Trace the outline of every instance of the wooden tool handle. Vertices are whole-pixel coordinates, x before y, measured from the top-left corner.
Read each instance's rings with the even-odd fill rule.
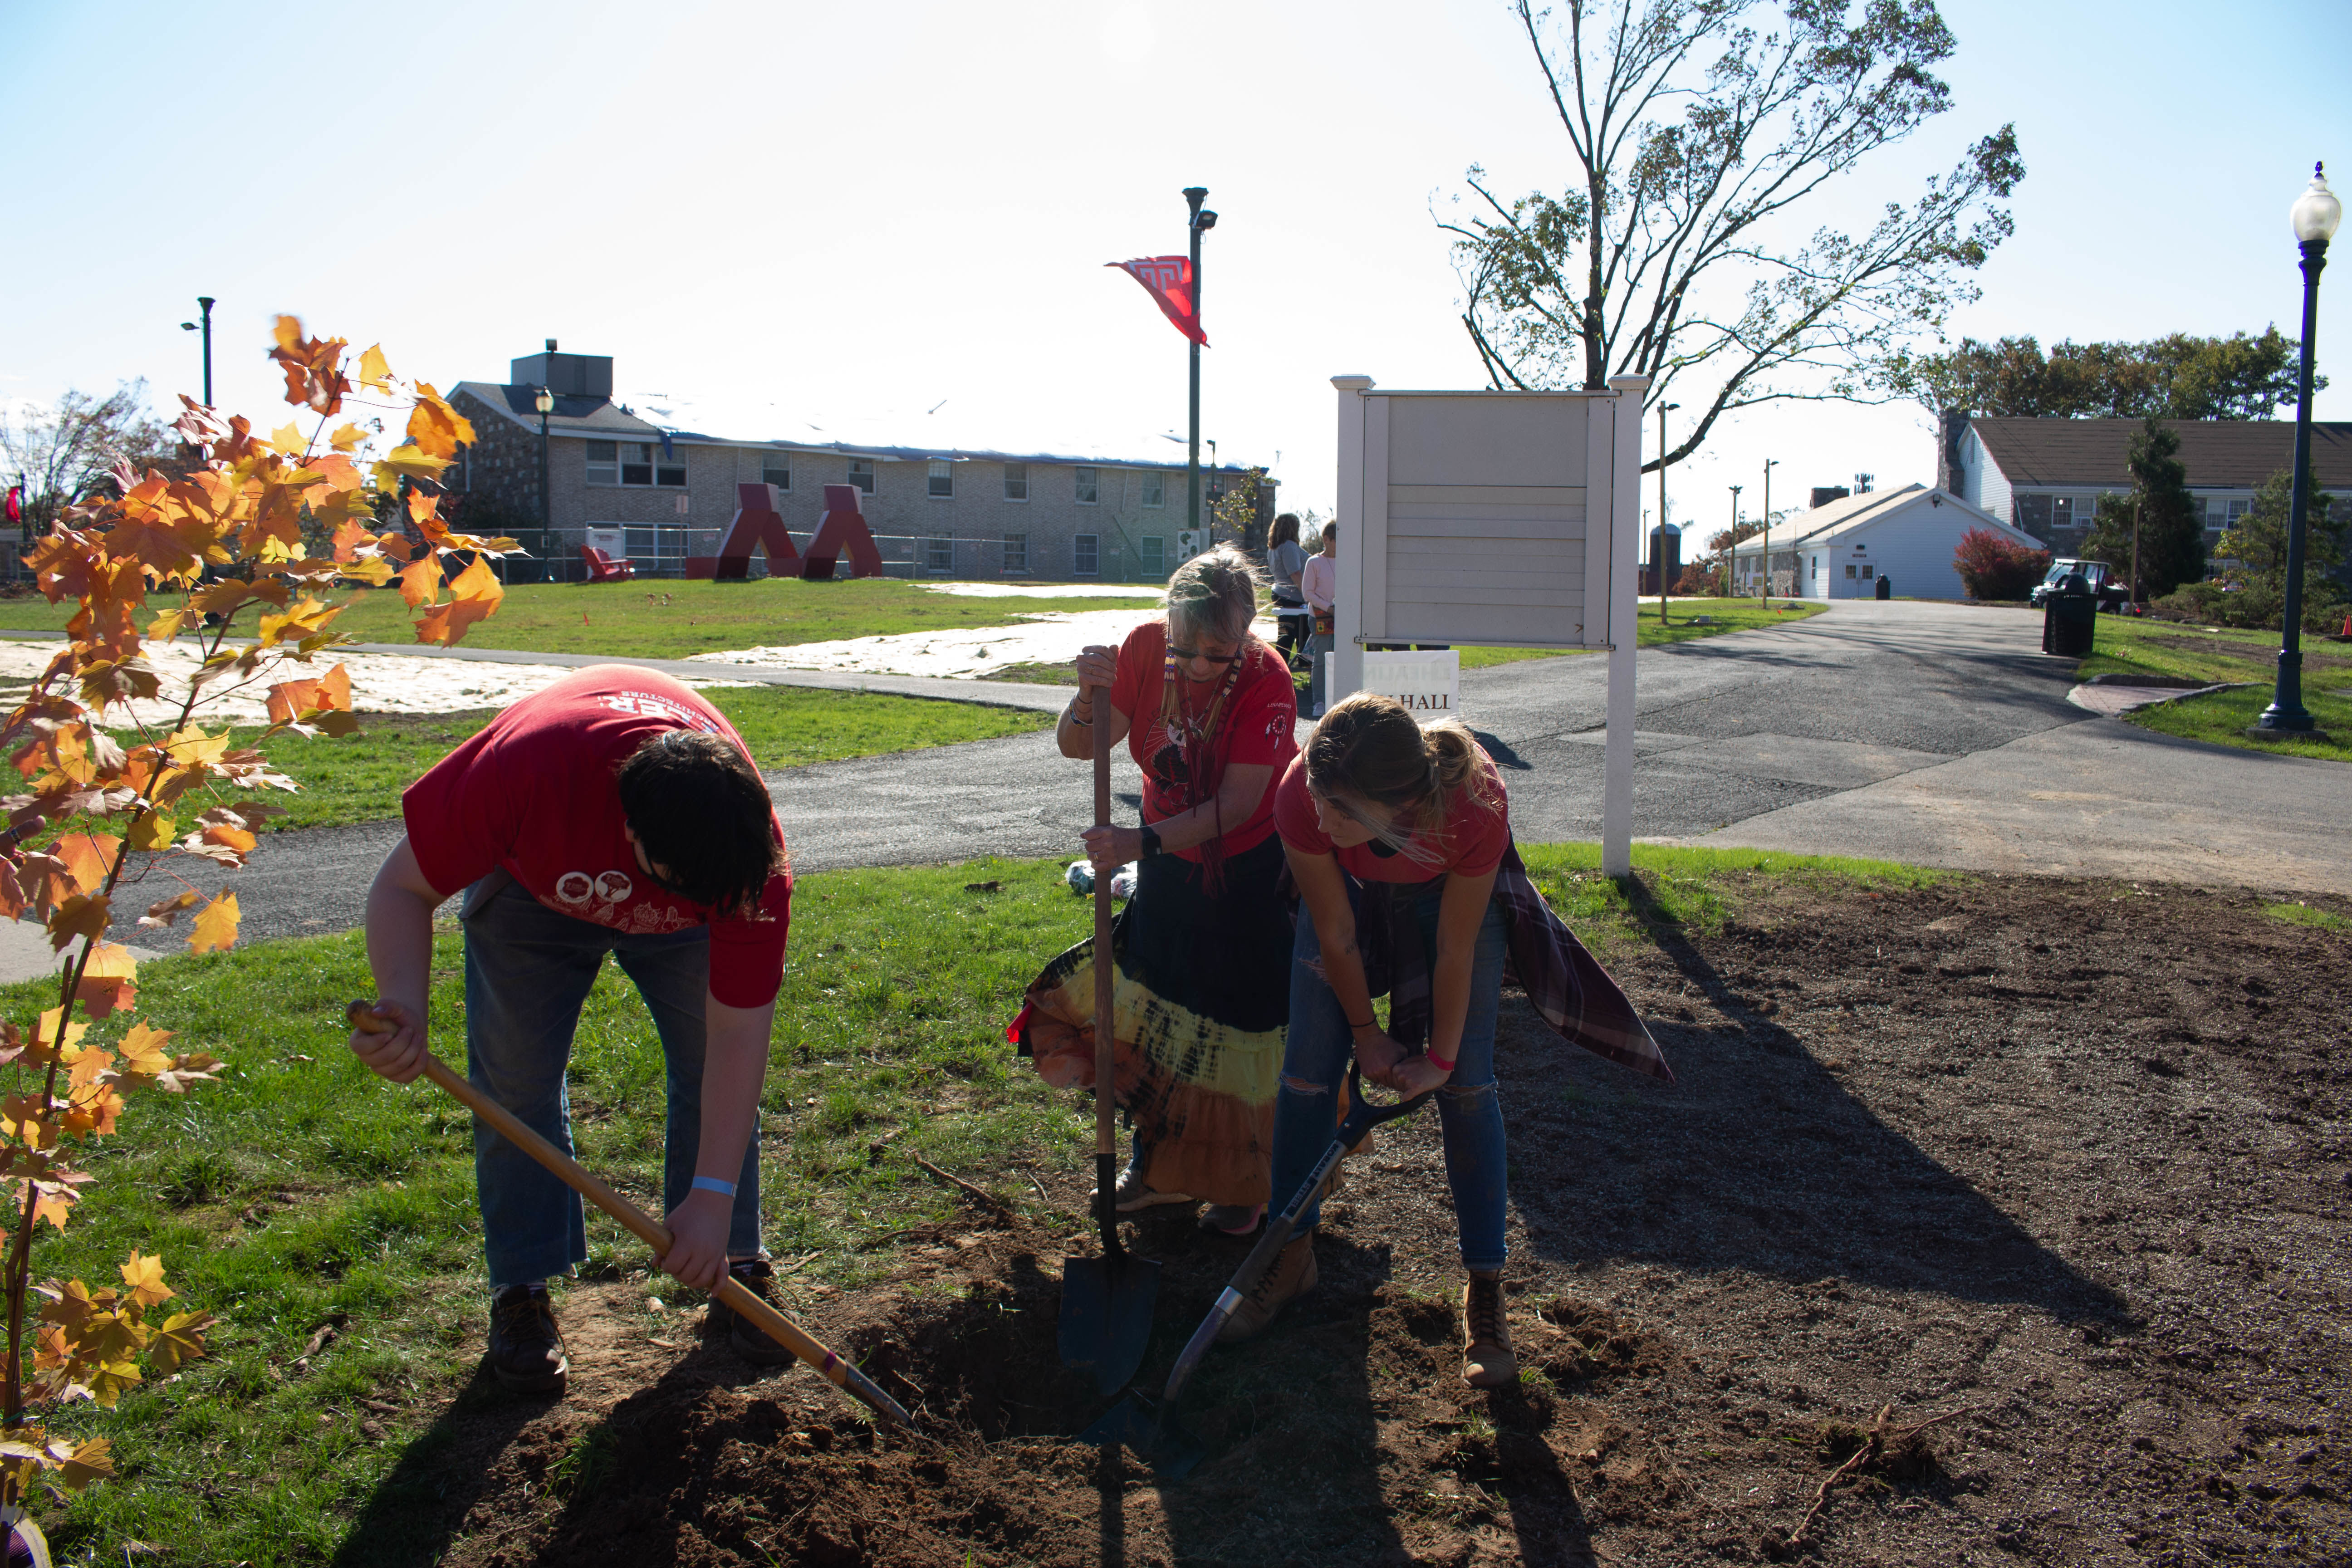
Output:
[[[1096,868],[1094,882],[1094,938],[1096,1094],[1096,1151],[1098,1160],[1115,1154],[1114,1079],[1115,1076],[1115,1014],[1112,873]],[[1092,728],[1094,776],[1094,816],[1097,826],[1108,826],[1111,815],[1110,757],[1108,688],[1094,688],[1095,723]]]
[[[450,1068],[428,1050],[423,1075],[464,1104],[496,1131],[665,1258],[675,1241],[668,1230]],[[841,1387],[866,1403],[893,1426],[911,1426],[909,1414],[873,1382],[729,1274],[723,1273],[712,1295]],[[392,1026],[362,1001],[352,1001],[346,1012],[352,1027],[370,1034],[392,1033]]]

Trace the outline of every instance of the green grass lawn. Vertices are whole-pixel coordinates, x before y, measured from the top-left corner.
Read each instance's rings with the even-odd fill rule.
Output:
[[[761,768],[770,770],[1032,732],[1053,721],[1048,714],[953,701],[775,686],[710,689],[705,695],[737,727]],[[485,709],[435,715],[363,715],[361,731],[341,739],[282,735],[262,744],[263,754],[301,786],[299,793],[262,792],[259,797],[288,808],[288,815],[269,819],[273,830],[335,826],[397,817],[401,793],[443,755],[489,721],[499,710]]]
[[[113,1414],[77,1405],[57,1417],[60,1430],[113,1437],[120,1476],[46,1519],[61,1562],[114,1563],[133,1542],[161,1550],[160,1561],[289,1568],[325,1562],[404,1563],[415,1553],[381,1489],[473,1373],[460,1341],[485,1313],[467,1114],[427,1085],[397,1088],[374,1079],[343,1047],[342,1003],[371,989],[359,938],[346,933],[147,963],[141,971],[142,1018],[228,1060],[222,1083],[137,1100],[87,1163],[95,1174],[68,1231],[37,1243],[37,1276],[100,1280],[131,1247],[161,1254],[184,1303],[219,1314],[213,1356],[127,1396]],[[1089,929],[1089,906],[1062,886],[1060,861],[986,861],[959,866],[817,874],[802,879],[768,1084],[763,1196],[771,1249],[804,1262],[792,1279],[851,1285],[888,1272],[899,1231],[951,1215],[960,1200],[914,1163],[920,1155],[1075,1236],[1085,1229],[1091,1111],[1082,1097],[1049,1090],[1005,1046],[1003,1031],[1036,968]],[[1948,874],[1753,851],[1636,847],[1633,889],[1599,875],[1597,846],[1526,846],[1534,876],[1581,936],[1603,953],[1667,928],[1712,926],[1762,881],[1852,888],[1913,886]],[[625,982],[608,965],[582,1017],[570,1079],[580,1157],[640,1205],[658,1208],[663,1069],[650,1023]],[[462,1059],[460,949],[446,926],[436,954],[433,1026],[444,1057]],[[590,1276],[635,1277],[647,1263],[641,1247],[592,1209]],[[22,1022],[52,1000],[45,983],[0,989],[0,1005]],[[341,1331],[298,1367],[311,1334],[343,1313]],[[364,1539],[345,1540],[363,1508],[372,1521]],[[121,1017],[98,1025],[92,1038],[119,1037]],[[1024,1172],[1034,1173],[1055,1197],[1042,1202]]]
[[[2257,742],[2243,733],[2273,700],[2279,634],[2103,616],[2096,617],[2095,652],[2078,665],[2078,679],[2100,674],[2147,675],[2252,684],[2236,689],[2149,707],[2128,716],[2128,721],[2158,731],[2220,744],[2352,763],[2352,647],[2306,634],[2304,639],[2303,702],[2329,742]]]
[[[1156,602],[1155,591],[1139,585],[1137,597],[983,598],[938,593],[915,583],[889,578],[814,583],[796,578],[725,584],[673,580],[617,584],[528,584],[509,588],[496,615],[471,628],[462,647],[678,659],[701,652],[939,629],[1012,625],[1029,613],[1129,608]],[[354,601],[332,625],[362,642],[413,644],[412,616],[395,589],[338,591]],[[72,604],[52,605],[37,595],[0,601],[0,630],[60,630],[73,613]],[[177,596],[156,595],[150,601],[160,611]],[[249,630],[249,611],[237,627]]]

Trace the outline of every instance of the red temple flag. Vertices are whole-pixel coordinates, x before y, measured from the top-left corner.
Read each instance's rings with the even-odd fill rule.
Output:
[[[1126,262],[1105,264],[1127,271],[1149,291],[1170,320],[1182,334],[1194,342],[1207,347],[1193,294],[1193,281],[1190,259],[1182,255],[1134,258]]]

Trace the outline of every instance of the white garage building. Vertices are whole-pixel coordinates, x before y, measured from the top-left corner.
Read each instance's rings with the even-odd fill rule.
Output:
[[[1912,484],[1901,489],[1853,495],[1794,515],[1769,536],[1771,591],[1775,595],[1818,600],[1874,597],[1880,578],[1892,578],[1893,593],[1907,597],[1958,600],[1967,596],[1953,557],[1962,536],[1971,529],[1984,528],[2034,551],[2045,549],[2040,541],[1949,492]],[[1755,595],[1764,539],[1752,537],[1734,548],[1734,593]]]

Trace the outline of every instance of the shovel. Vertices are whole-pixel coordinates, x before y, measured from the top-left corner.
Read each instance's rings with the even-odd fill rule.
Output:
[[[674,1242],[669,1231],[559,1150],[428,1052],[423,1075],[460,1101],[507,1139],[652,1247],[657,1257],[666,1256]],[[913,1425],[907,1411],[863,1373],[730,1276],[723,1273],[712,1295],[840,1387],[866,1404],[887,1425],[903,1430]],[[392,1032],[393,1025],[373,1012],[365,1001],[352,1001],[346,1009],[352,1027],[373,1035]]]
[[[1078,1441],[1102,1446],[1122,1444],[1150,1463],[1161,1479],[1178,1479],[1189,1473],[1206,1451],[1199,1439],[1168,1416],[1188,1379],[1207,1353],[1234,1311],[1244,1301],[1291,1238],[1298,1220],[1313,1196],[1324,1189],[1341,1157],[1376,1126],[1411,1113],[1430,1098],[1431,1090],[1385,1107],[1373,1104],[1363,1094],[1360,1068],[1351,1061],[1349,1079],[1349,1108],[1332,1141],[1281,1214],[1275,1216],[1173,1365],[1156,1410],[1132,1394],[1078,1436]]]
[[[1094,1375],[1103,1394],[1118,1393],[1139,1368],[1149,1341],[1160,1264],[1128,1254],[1118,1234],[1113,1099],[1115,1073],[1114,969],[1111,877],[1097,874],[1094,885],[1095,1063],[1097,1206],[1102,1249],[1098,1258],[1066,1257],[1059,1319],[1059,1356],[1065,1365]],[[1097,720],[1093,727],[1095,822],[1105,826],[1110,819],[1110,742],[1104,688],[1097,687]]]

